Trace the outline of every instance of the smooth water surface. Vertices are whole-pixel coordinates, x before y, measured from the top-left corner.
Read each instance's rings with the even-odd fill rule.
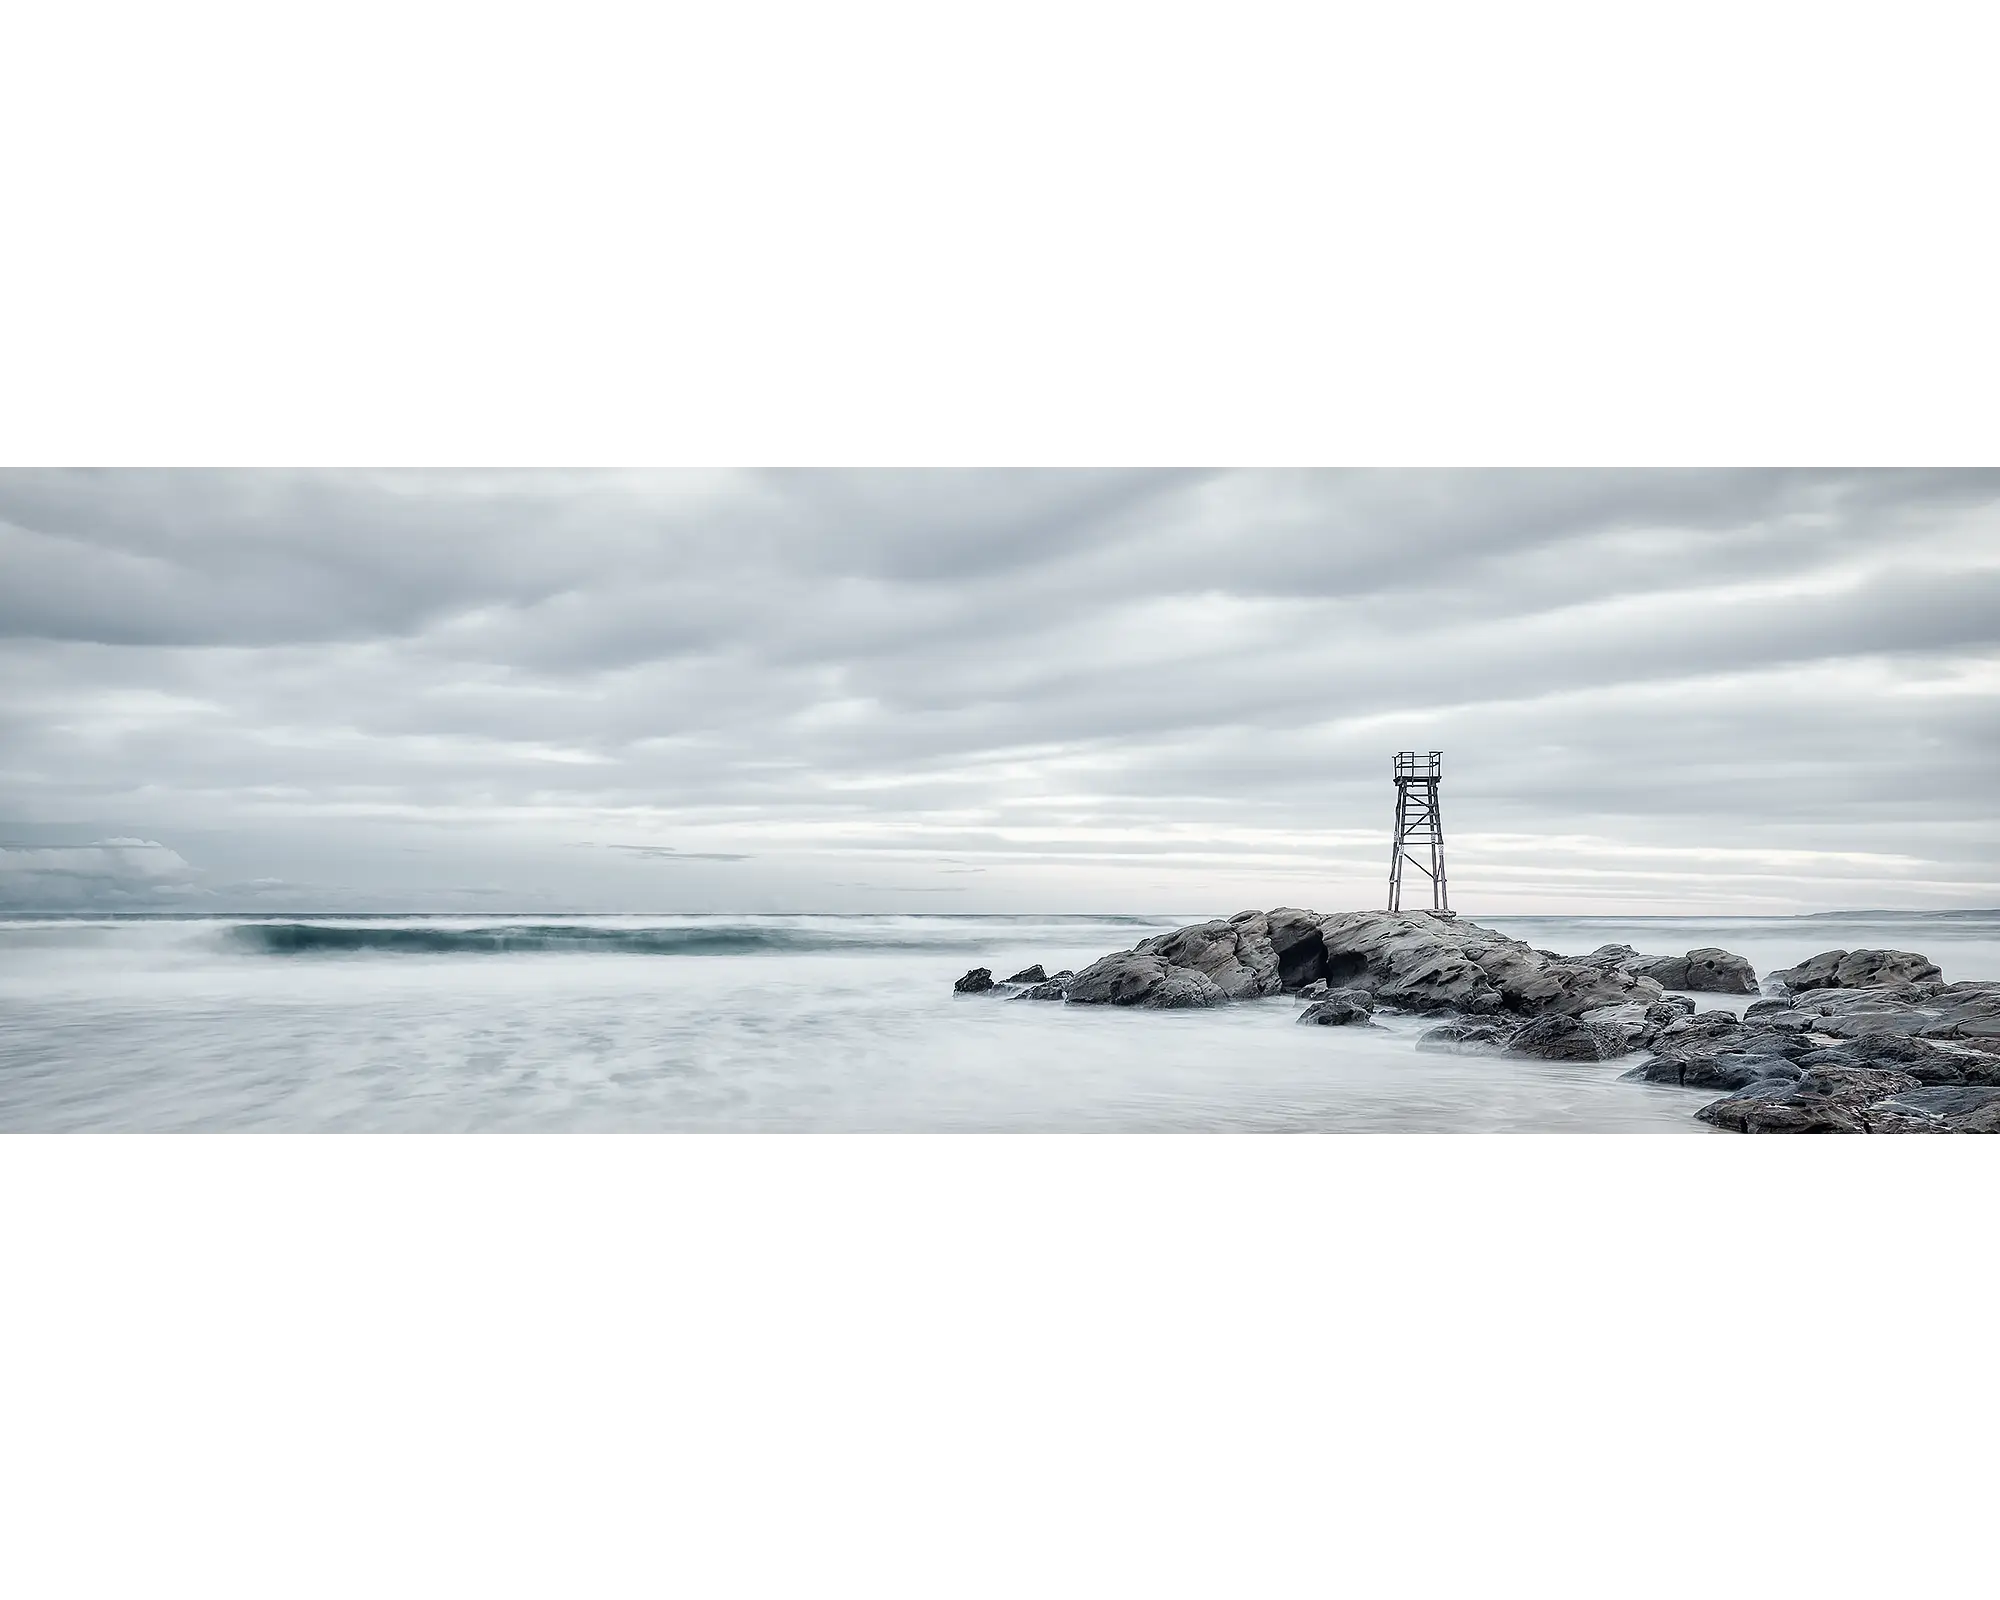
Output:
[[[1558,1064],[1417,1052],[1423,1019],[1387,1017],[1373,1030],[1300,1028],[1289,997],[1185,1014],[1120,1011],[952,995],[950,983],[968,967],[1075,966],[1192,918],[937,917],[218,919],[0,921],[0,1130],[1375,1131],[1708,1131],[1691,1116],[1712,1094],[1623,1081],[1626,1063]],[[1768,970],[1828,948],[1889,945],[1926,951],[1953,979],[2000,973],[2000,913],[1877,920],[1481,919],[1542,947],[1580,953],[1614,940],[1659,952],[1719,943]]]

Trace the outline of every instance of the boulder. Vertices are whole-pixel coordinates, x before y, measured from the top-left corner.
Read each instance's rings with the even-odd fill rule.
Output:
[[[1065,999],[1074,974],[1068,970],[1064,970],[1041,982],[1026,988],[1012,998],[1037,1001],[1060,1001]]]
[[[1864,949],[1851,952],[1836,950],[1824,952],[1796,966],[1771,973],[1772,980],[1794,993],[1823,989],[1861,989],[1938,980],[1942,971],[1924,955],[1904,951]]]
[[[1418,1039],[1416,1048],[1423,1051],[1462,1054],[1490,1054],[1498,1052],[1506,1043],[1510,1030],[1507,1026],[1491,1020],[1463,1020],[1446,1022],[1426,1030]]]
[[[1922,1131],[2000,1134],[2000,1086],[1976,1086],[1972,1087],[1929,1087],[1901,1092],[1866,1108],[1870,1131]]]
[[[1633,955],[1626,946],[1605,946],[1593,954],[1592,960],[1619,950],[1627,952],[1615,962],[1633,975],[1652,979],[1666,990],[1743,994],[1759,992],[1753,968],[1746,959],[1715,947],[1693,950],[1679,956]]]
[[[1226,998],[1221,990],[1206,974],[1194,969],[1175,966],[1159,954],[1134,951],[1117,953],[1099,959],[1071,979],[1065,996],[1070,1003],[1142,1007],[1152,1009],[1180,1009],[1218,1005]]]
[[[1903,1098],[1922,1087],[1906,1074],[1863,1067],[1828,1067],[1805,1070],[1797,1080],[1760,1082],[1700,1109],[1697,1116],[1713,1125],[1733,1131],[1753,1133],[1864,1133],[1870,1131],[1868,1117],[1871,1106],[1894,1097]]]
[[[1171,967],[1157,987],[1141,1004],[1152,1009],[1190,1009],[1207,1008],[1224,1004],[1228,997],[1206,974],[1190,968]]]
[[[1634,974],[1651,978],[1665,990],[1688,990],[1688,961],[1686,956],[1636,956],[1623,966]]]
[[[1041,964],[1036,963],[1016,973],[1005,981],[1010,984],[1039,984],[1046,981],[1048,976]]]
[[[1883,1032],[1860,1034],[1847,1046],[1847,1054],[1858,1063],[1905,1072],[1926,1086],[1975,1085],[2000,1086],[2000,1057],[1952,1043],[1929,1040],[1907,1033]]]
[[[1679,1019],[1679,1013],[1663,1007],[1657,1008],[1666,1014],[1656,1020],[1653,1014],[1656,1008],[1636,1001],[1601,1007],[1583,1013],[1579,1020],[1590,1026],[1615,1033],[1621,1044],[1619,1055],[1651,1043],[1664,1027]]]
[[[954,994],[974,994],[990,992],[995,987],[990,969],[982,967],[972,969],[954,983]]]
[[[1598,1061],[1611,1059],[1626,1053],[1627,1047],[1622,1030],[1603,1024],[1592,1024],[1561,1012],[1551,1012],[1535,1019],[1513,1035],[1507,1042],[1508,1052],[1554,1061]]]
[[[1498,1012],[1506,1004],[1500,990],[1467,952],[1472,932],[1498,941],[1498,935],[1423,914],[1352,912],[1319,918],[1315,926],[1319,944],[1318,969],[1301,981],[1323,976],[1332,984],[1363,989],[1381,1003],[1421,1012],[1458,1011],[1474,1014]],[[1280,912],[1272,914],[1273,938],[1278,938]]]
[[[1136,952],[1161,955],[1172,965],[1197,970],[1208,976],[1228,999],[1243,999],[1279,992],[1278,961],[1261,926],[1254,920],[1232,919],[1193,925],[1141,941]]]
[[[1351,989],[1337,989],[1309,1005],[1297,1018],[1298,1023],[1325,1026],[1340,1026],[1369,1022],[1373,1009],[1364,993]]]
[[[1732,994],[1758,994],[1759,988],[1754,970],[1747,959],[1718,948],[1707,947],[1689,951],[1686,956],[1687,980],[1684,987],[1690,991]]]

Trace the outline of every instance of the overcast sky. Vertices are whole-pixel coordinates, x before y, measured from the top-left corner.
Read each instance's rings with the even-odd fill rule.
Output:
[[[1441,748],[1453,902],[1465,911],[1772,911],[2000,904],[2000,473],[1172,473],[390,474],[0,472],[0,907],[725,911],[914,910],[1223,911],[1288,903],[1332,909],[1379,904],[1386,874],[1394,750]]]

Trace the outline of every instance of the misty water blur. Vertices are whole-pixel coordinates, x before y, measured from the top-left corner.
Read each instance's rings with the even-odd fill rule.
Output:
[[[951,981],[976,964],[1002,977],[1032,962],[1072,968],[1190,918],[876,916],[711,918],[21,919],[0,922],[0,1130],[1377,1131],[1708,1131],[1691,1116],[1712,1094],[1623,1081],[1627,1063],[1563,1064],[1418,1052],[1422,1018],[1385,1016],[1369,1030],[1298,1028],[1290,997],[1186,1013],[1130,1012],[952,995]],[[1664,953],[1715,943],[1749,956],[1761,973],[1832,947],[1887,946],[1924,950],[1954,979],[2000,973],[2000,913],[1942,913],[1890,919],[1481,919],[1543,948],[1581,953],[1613,940]]]

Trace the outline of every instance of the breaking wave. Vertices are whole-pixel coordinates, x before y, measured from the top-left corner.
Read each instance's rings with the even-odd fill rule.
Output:
[[[357,952],[388,954],[505,954],[543,952],[608,953],[675,956],[822,952],[846,950],[938,950],[962,948],[971,938],[990,939],[998,930],[990,924],[976,930],[962,922],[930,928],[910,926],[776,926],[747,923],[633,927],[584,923],[508,924],[477,927],[286,922],[234,924],[225,935],[234,944],[255,954],[298,955]],[[1155,926],[1149,918],[1076,918],[1081,926]],[[1065,919],[1035,918],[1024,919],[1042,927]]]

